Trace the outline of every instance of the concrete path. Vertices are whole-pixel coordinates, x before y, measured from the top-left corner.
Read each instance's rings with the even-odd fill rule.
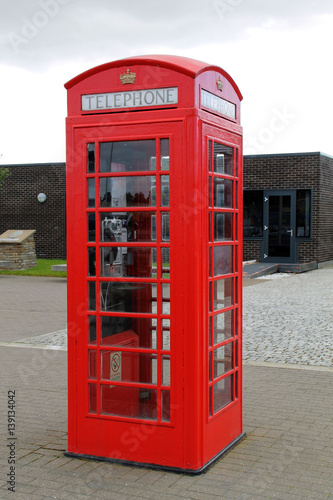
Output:
[[[244,313],[245,355],[248,363],[244,367],[244,427],[247,437],[203,475],[196,477],[75,459],[65,457],[67,431],[66,354],[59,338],[63,338],[66,318],[65,280],[8,277],[0,276],[0,305],[1,328],[0,369],[1,398],[0,407],[0,497],[18,500],[63,499],[103,499],[128,500],[136,498],[169,500],[192,499],[204,500],[231,499],[333,499],[333,373],[327,362],[327,353],[332,352],[333,341],[330,328],[332,317],[331,284],[333,277],[331,268],[311,273],[268,281],[255,280],[255,285],[244,288]],[[15,424],[16,486],[15,494],[8,490],[8,394],[15,390],[16,420]],[[303,356],[292,356],[295,345],[291,345],[290,338],[302,345]],[[57,332],[57,341],[48,345],[46,341],[51,331]],[[306,339],[317,343],[308,351]],[[11,304],[10,296],[16,299],[15,305]],[[272,368],[273,362],[280,363]]]

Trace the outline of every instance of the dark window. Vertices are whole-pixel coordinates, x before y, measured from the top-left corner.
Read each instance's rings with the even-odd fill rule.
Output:
[[[256,191],[244,191],[243,196],[243,209],[244,213],[243,218],[243,234],[244,238],[253,237],[263,237],[263,190],[258,190]]]
[[[311,190],[297,190],[296,195],[296,234],[297,238],[310,238],[311,222]]]

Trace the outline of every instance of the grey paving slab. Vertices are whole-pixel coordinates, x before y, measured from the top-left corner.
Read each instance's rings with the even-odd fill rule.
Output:
[[[86,498],[129,498],[193,499],[300,498],[332,498],[333,486],[333,373],[326,362],[327,352],[332,352],[332,336],[324,343],[326,332],[331,333],[332,299],[331,285],[333,277],[331,268],[277,280],[257,282],[254,286],[244,288],[244,306],[245,358],[256,364],[259,352],[264,366],[244,365],[244,429],[248,437],[205,473],[198,477],[159,472],[64,457],[67,435],[67,414],[66,353],[64,349],[66,304],[62,297],[64,290],[63,284],[53,280],[43,280],[41,293],[41,283],[34,280],[5,280],[12,297],[14,289],[28,292],[26,304],[22,297],[17,299],[20,315],[25,316],[24,308],[32,309],[31,296],[35,297],[36,306],[34,323],[29,326],[31,334],[24,336],[17,335],[10,347],[6,336],[1,337],[0,354],[0,498],[30,499],[59,498],[81,499]],[[15,390],[17,405],[17,488],[14,495],[7,490],[6,476],[7,472],[7,390]],[[290,342],[290,336],[304,347],[305,357],[308,353],[306,339],[310,337],[317,342],[318,357],[309,357],[311,370],[303,370],[302,358],[290,355],[295,348]],[[43,300],[49,308],[49,298],[54,295],[59,315],[49,331],[49,323],[38,322],[44,315]],[[277,360],[277,350],[282,343],[284,347],[281,367],[294,367],[290,369],[273,367],[265,361]],[[10,315],[8,329],[15,329],[16,315]]]

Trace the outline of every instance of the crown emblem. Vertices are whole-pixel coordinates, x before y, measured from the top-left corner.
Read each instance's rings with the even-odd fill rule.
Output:
[[[127,69],[126,72],[120,75],[120,79],[123,85],[128,84],[134,84],[135,82],[136,77],[136,73],[132,72],[131,73],[129,69]]]
[[[221,91],[223,90],[223,82],[220,78],[220,76],[219,76],[216,83],[217,85],[217,89]]]

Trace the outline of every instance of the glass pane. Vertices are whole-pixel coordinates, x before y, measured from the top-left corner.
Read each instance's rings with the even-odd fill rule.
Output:
[[[311,213],[311,190],[297,190],[296,193],[296,236],[299,238],[310,238]]]
[[[233,323],[233,317],[234,311],[228,311],[214,316],[213,325],[213,335],[214,345],[218,344],[234,336]]]
[[[225,274],[229,274],[233,272],[233,247],[228,245],[229,246],[214,246],[214,276],[224,275]]]
[[[233,230],[232,223],[233,217],[231,213],[214,213],[214,241],[229,241],[233,240]]]
[[[212,268],[213,270],[212,261],[213,263],[212,258],[212,254],[213,250],[212,247],[209,247],[209,277],[212,277]]]
[[[142,353],[126,351],[101,351],[101,379],[120,382],[129,382],[145,384],[157,384],[157,355],[153,353]]]
[[[170,314],[170,284],[168,283],[162,283],[162,314]]]
[[[88,248],[88,275],[91,276],[96,276],[96,250],[93,246],[92,248]]]
[[[92,213],[88,214],[88,241],[91,242],[95,242],[96,240],[96,230],[95,232],[96,227],[95,214],[90,214]]]
[[[161,271],[161,275],[163,279],[170,279],[170,248],[163,247],[162,249],[161,247],[161,263],[162,267]]]
[[[96,344],[96,317],[94,316],[88,316],[89,326],[89,343],[92,344]]]
[[[208,167],[210,173],[212,170],[212,142],[210,139],[208,142]]]
[[[162,240],[163,242],[170,241],[170,230],[169,213],[167,212],[162,212],[161,215],[161,230]]]
[[[97,413],[97,388],[96,384],[88,384],[89,396],[89,412],[92,413]]]
[[[209,232],[208,239],[210,243],[212,240],[212,212],[209,212],[208,216],[209,220],[208,225],[209,223],[209,229],[208,227]]]
[[[152,206],[156,206],[156,176],[131,176],[129,177],[116,177],[100,178],[100,207],[129,207]]]
[[[96,311],[96,283],[94,282],[88,282],[88,309],[92,311]]]
[[[101,233],[100,237],[102,242],[147,242],[156,241],[156,212],[138,212],[116,213],[105,212],[100,215],[101,219],[100,230],[101,228]]]
[[[161,206],[164,207],[168,207],[169,205],[169,176],[167,175],[162,175],[161,178]]]
[[[162,385],[166,386],[170,386],[170,356],[163,355],[162,358]]]
[[[96,379],[97,374],[96,365],[96,355],[97,351],[95,350],[90,350],[88,351],[89,365],[89,373],[88,378],[92,379]]]
[[[233,304],[233,278],[227,278],[229,279],[219,280],[214,282],[214,311],[228,307]]]
[[[216,173],[228,175],[234,175],[233,162],[233,149],[227,146],[218,143],[214,143],[214,170]]]
[[[233,186],[233,181],[225,179],[214,178],[214,206],[218,208],[233,208],[233,192],[232,194]]]
[[[263,191],[244,191],[243,196],[243,236],[247,238],[248,237],[262,237],[263,233]]]
[[[95,171],[95,145],[94,143],[91,143],[87,144],[87,172],[90,173],[94,173]]]
[[[161,411],[162,415],[162,421],[169,422],[170,422],[170,391],[164,390],[162,391],[161,392],[161,399],[162,407]]]
[[[161,170],[169,170],[169,139],[162,139],[160,143],[161,153]]]
[[[95,180],[94,178],[90,178],[88,179],[87,180],[87,189],[88,195],[87,206],[90,207],[95,207]]]
[[[101,248],[101,276],[110,276],[117,277],[121,276],[126,277],[151,277],[153,274],[153,248],[133,247],[117,247],[113,246],[111,247],[105,247]]]
[[[114,142],[100,143],[100,172],[124,172],[143,171],[156,170],[156,151],[155,140],[140,140],[138,141],[132,141]]]
[[[209,207],[212,207],[212,177],[209,177],[208,193]]]
[[[212,415],[212,387],[209,387],[209,417],[213,416]]]
[[[165,350],[170,350],[170,319],[162,319],[162,349]]]
[[[233,401],[233,374],[221,380],[214,385],[214,413],[215,413]]]
[[[287,195],[283,196],[269,196],[269,211],[268,234],[268,245],[269,257],[289,257],[291,248],[290,244],[291,232],[291,196]]]
[[[226,345],[218,348],[214,350],[214,379],[215,379],[221,376],[225,373],[229,371],[233,368],[233,342]]]
[[[130,348],[141,348],[156,349],[157,345],[156,336],[156,330],[157,320],[153,318],[126,317],[122,316],[101,316],[101,345],[108,346],[118,346]]]
[[[157,391],[150,389],[141,389],[134,387],[129,387],[113,386],[108,384],[101,386],[101,413],[104,414],[114,415],[132,418],[137,418],[155,420],[157,419]]]
[[[135,282],[136,283],[126,282],[101,282],[101,311],[145,313],[152,313],[154,308],[153,305],[153,289],[157,285]]]

